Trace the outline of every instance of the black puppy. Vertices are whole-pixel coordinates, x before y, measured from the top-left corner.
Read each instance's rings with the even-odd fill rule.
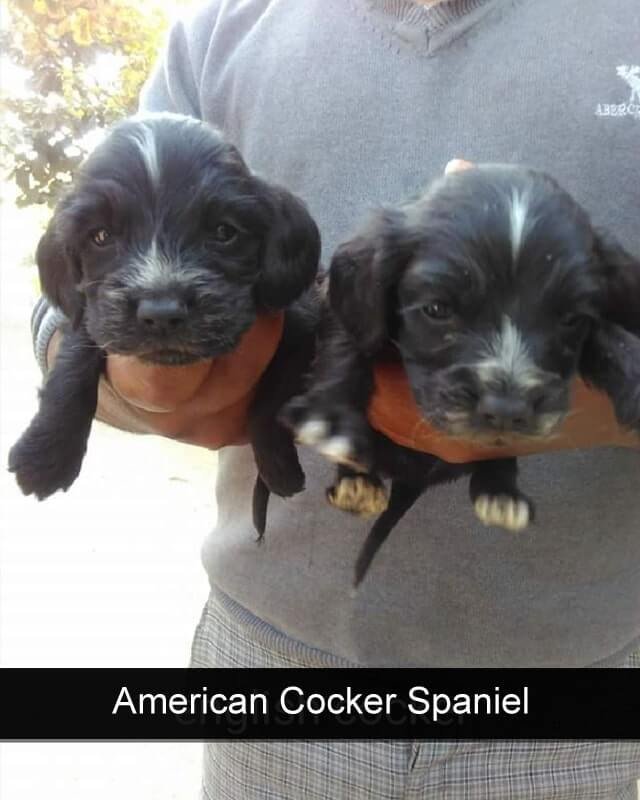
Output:
[[[429,486],[471,473],[470,492],[476,514],[485,523],[520,531],[534,518],[533,502],[518,489],[516,458],[457,465],[396,445],[369,426],[366,411],[372,389],[373,361],[401,359],[418,406],[433,426],[454,437],[499,446],[518,438],[539,440],[553,435],[569,410],[571,382],[578,373],[611,396],[620,422],[640,431],[640,338],[640,263],[594,231],[585,212],[548,176],[528,169],[489,165],[441,178],[425,194],[407,205],[380,211],[360,234],[339,248],[331,265],[330,306],[307,395],[291,402],[283,415],[301,442],[311,445],[340,465],[338,483],[328,491],[328,499],[337,507],[364,515],[384,511],[375,524],[356,563],[356,585],[362,580],[375,554],[395,524]],[[379,475],[393,478],[389,506]]]
[[[131,118],[117,125],[84,163],[69,193],[60,201],[36,252],[43,292],[70,319],[56,362],[41,392],[39,411],[10,454],[9,464],[23,492],[42,499],[71,485],[80,471],[97,402],[97,387],[107,353],[130,354],[153,364],[186,364],[232,352],[258,315],[287,309],[283,337],[278,351],[260,382],[250,421],[250,432],[260,476],[256,497],[256,518],[263,531],[268,489],[286,497],[303,489],[304,479],[290,432],[276,422],[276,413],[284,401],[302,388],[294,379],[308,362],[314,337],[313,305],[297,300],[312,287],[319,262],[320,242],[318,229],[303,204],[285,189],[268,184],[251,173],[236,149],[205,123],[180,115],[156,114]]]

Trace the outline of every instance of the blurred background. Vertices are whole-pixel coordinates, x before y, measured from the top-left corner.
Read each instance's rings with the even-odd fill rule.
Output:
[[[67,494],[57,495],[43,503],[22,496],[5,468],[8,450],[35,413],[40,376],[33,357],[28,318],[40,290],[32,256],[53,204],[104,127],[135,110],[138,91],[154,62],[172,18],[186,10],[187,2],[7,0],[0,5],[1,172],[0,243],[0,664],[4,667],[186,666],[192,638],[208,589],[198,552],[203,538],[215,521],[215,454],[155,437],[135,437],[95,423],[81,476]],[[0,796],[5,800],[113,798],[197,798],[199,790],[201,747],[198,743],[13,743],[0,746]]]

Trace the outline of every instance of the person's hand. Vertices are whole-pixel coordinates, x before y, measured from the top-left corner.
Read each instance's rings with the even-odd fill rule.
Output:
[[[505,447],[490,447],[469,441],[451,438],[431,427],[421,414],[412,395],[404,370],[398,364],[378,365],[375,374],[375,390],[369,409],[369,420],[375,428],[400,445],[433,454],[449,462],[458,463],[484,459],[518,456],[550,451],[607,446],[640,447],[640,438],[637,433],[622,429],[617,422],[611,402],[605,394],[589,387],[582,380],[575,380],[571,409],[563,424],[553,436],[543,440],[515,440]],[[445,174],[474,167],[473,163],[455,158],[446,165]]]
[[[247,443],[247,414],[255,386],[277,348],[282,332],[283,316],[279,315],[260,317],[232,353],[213,359],[183,366],[162,366],[145,363],[131,356],[109,355],[107,359],[106,374],[100,385],[97,418],[116,427],[136,432],[158,434],[214,449],[229,445]]]

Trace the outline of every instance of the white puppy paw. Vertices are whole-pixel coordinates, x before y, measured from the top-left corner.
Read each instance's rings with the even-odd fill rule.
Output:
[[[485,526],[497,526],[513,532],[519,532],[527,528],[532,518],[532,510],[529,502],[525,499],[504,495],[493,496],[484,494],[479,496],[475,502],[474,509],[477,517]]]

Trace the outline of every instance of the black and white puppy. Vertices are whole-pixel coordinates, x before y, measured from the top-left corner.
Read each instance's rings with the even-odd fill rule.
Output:
[[[281,347],[261,380],[250,424],[251,437],[261,478],[258,516],[263,521],[269,489],[285,497],[303,489],[304,478],[289,431],[275,422],[277,409],[301,386],[295,383],[296,358],[308,363],[314,321],[300,298],[313,286],[319,262],[320,240],[317,227],[302,202],[284,189],[267,183],[251,173],[236,148],[224,141],[219,132],[201,121],[169,113],[133,117],[115,126],[84,163],[68,194],[60,201],[36,252],[43,292],[70,319],[56,362],[41,392],[39,411],[10,454],[9,465],[24,493],[44,498],[71,485],[80,471],[97,402],[98,381],[107,353],[130,354],[153,364],[186,364],[232,352],[258,315],[287,309]],[[287,381],[278,373],[286,368]]]
[[[402,360],[417,405],[430,424],[451,436],[500,446],[517,439],[544,439],[553,435],[569,411],[571,383],[577,374],[610,394],[621,424],[640,429],[640,262],[594,231],[587,215],[557,183],[545,174],[524,168],[488,165],[440,178],[416,201],[378,212],[360,234],[339,248],[331,265],[329,312],[308,392],[288,405],[284,416],[301,442],[311,445],[340,465],[338,482],[328,493],[330,503],[359,514],[384,512],[375,523],[356,565],[356,584],[362,580],[375,553],[396,523],[427,487],[471,473],[470,492],[477,516],[485,523],[520,531],[534,518],[533,502],[519,490],[515,457],[456,466],[429,455],[402,448],[369,427],[366,412],[372,388],[372,367],[375,360]],[[393,478],[389,507],[379,475]]]

